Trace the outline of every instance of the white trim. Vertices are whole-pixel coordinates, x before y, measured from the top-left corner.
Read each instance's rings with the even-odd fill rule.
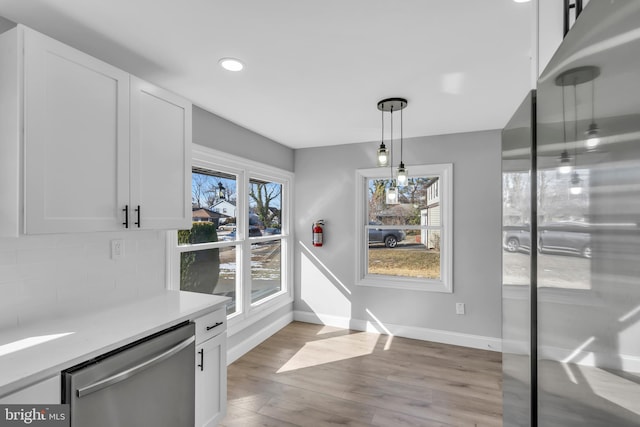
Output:
[[[227,366],[229,365],[260,344],[293,321],[293,312],[289,312],[270,323],[263,328],[233,347],[227,349]]]
[[[318,324],[395,336],[467,347],[495,351],[499,352],[502,351],[502,342],[501,338],[483,336],[440,330],[411,326],[398,325],[386,323],[382,324],[374,321],[355,319],[337,316],[314,313],[295,310],[293,313],[294,320],[310,323]]]
[[[169,290],[180,290],[180,263],[179,256],[176,256],[176,249],[178,245],[177,232],[176,230],[170,230],[165,233],[166,250],[165,248],[166,259],[165,261],[166,269],[165,278],[166,288]]]
[[[355,283],[360,286],[366,286],[436,292],[453,293],[452,263],[453,253],[453,164],[448,162],[443,164],[409,165],[412,176],[439,176],[440,187],[439,194],[441,210],[441,224],[437,227],[411,226],[395,226],[395,228],[420,229],[432,228],[441,230],[441,276],[440,280],[407,277],[367,274],[367,257],[365,229],[368,225],[367,210],[367,179],[372,178],[388,178],[388,172],[386,168],[379,168],[357,169],[355,180],[356,188],[355,227],[356,233],[355,246],[357,265]]]
[[[234,169],[239,173],[243,170],[250,171],[255,171],[256,174],[265,176],[269,179],[278,178],[285,180],[292,180],[294,173],[276,167],[264,164],[203,146],[193,143],[192,146],[192,158],[204,159],[206,168],[210,168],[212,165],[219,168],[224,168],[225,170]]]

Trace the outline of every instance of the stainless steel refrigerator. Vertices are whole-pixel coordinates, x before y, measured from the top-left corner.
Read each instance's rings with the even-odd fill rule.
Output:
[[[589,2],[538,80],[537,90],[531,93],[503,132],[503,334],[504,426],[640,426],[640,0],[600,0]]]

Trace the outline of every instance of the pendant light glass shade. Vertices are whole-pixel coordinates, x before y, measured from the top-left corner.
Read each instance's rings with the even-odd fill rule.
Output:
[[[587,131],[585,132],[586,136],[586,148],[591,150],[598,146],[600,142],[600,138],[599,129],[595,121],[595,78],[591,80],[591,122]]]
[[[381,142],[377,152],[377,165],[380,167],[384,167],[388,166],[389,162],[389,153],[384,143],[385,142]]]
[[[600,141],[599,129],[596,123],[592,122],[588,129],[585,133],[586,137],[586,146],[588,149],[592,149],[599,145]]]
[[[408,179],[408,172],[406,168],[405,167],[403,162],[401,162],[398,168],[397,173],[397,178],[398,186],[403,186],[407,185]]]
[[[399,203],[398,198],[398,192],[394,182],[392,180],[390,187],[387,189],[386,194],[386,204],[397,204]]]
[[[573,195],[578,195],[582,193],[582,181],[577,172],[574,171],[570,182],[570,193]]]
[[[567,174],[571,172],[572,170],[571,159],[567,150],[565,149],[561,154],[559,160],[560,158],[560,165],[558,171],[562,174]]]

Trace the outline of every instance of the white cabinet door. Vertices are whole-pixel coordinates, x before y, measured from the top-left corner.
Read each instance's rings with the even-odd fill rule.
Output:
[[[196,380],[195,427],[212,427],[218,424],[226,414],[227,384],[226,345],[226,334],[221,334],[202,343],[196,347]]]
[[[124,219],[122,210],[129,202],[129,74],[39,33],[25,29],[24,84],[24,102],[25,232],[29,234],[42,233],[121,230]]]
[[[159,229],[191,229],[191,122],[192,110],[191,103],[178,96],[131,76],[131,203],[132,209],[131,220],[133,228]]]

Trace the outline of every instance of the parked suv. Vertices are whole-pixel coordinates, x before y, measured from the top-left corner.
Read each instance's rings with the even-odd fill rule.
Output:
[[[568,222],[545,223],[539,226],[537,250],[541,253],[568,254],[579,255],[585,258],[591,258],[591,248],[589,224],[580,222]],[[506,251],[511,252],[524,252],[529,253],[531,246],[531,240],[528,226],[507,226],[503,228],[503,246]]]
[[[384,243],[387,248],[395,248],[399,242],[405,239],[406,233],[402,230],[397,229],[393,229],[369,228],[369,243]],[[381,223],[377,222],[369,222],[369,225],[382,225]]]
[[[503,227],[503,248],[509,252],[524,252],[529,253],[531,244],[529,227],[526,225],[521,226],[507,226]]]

